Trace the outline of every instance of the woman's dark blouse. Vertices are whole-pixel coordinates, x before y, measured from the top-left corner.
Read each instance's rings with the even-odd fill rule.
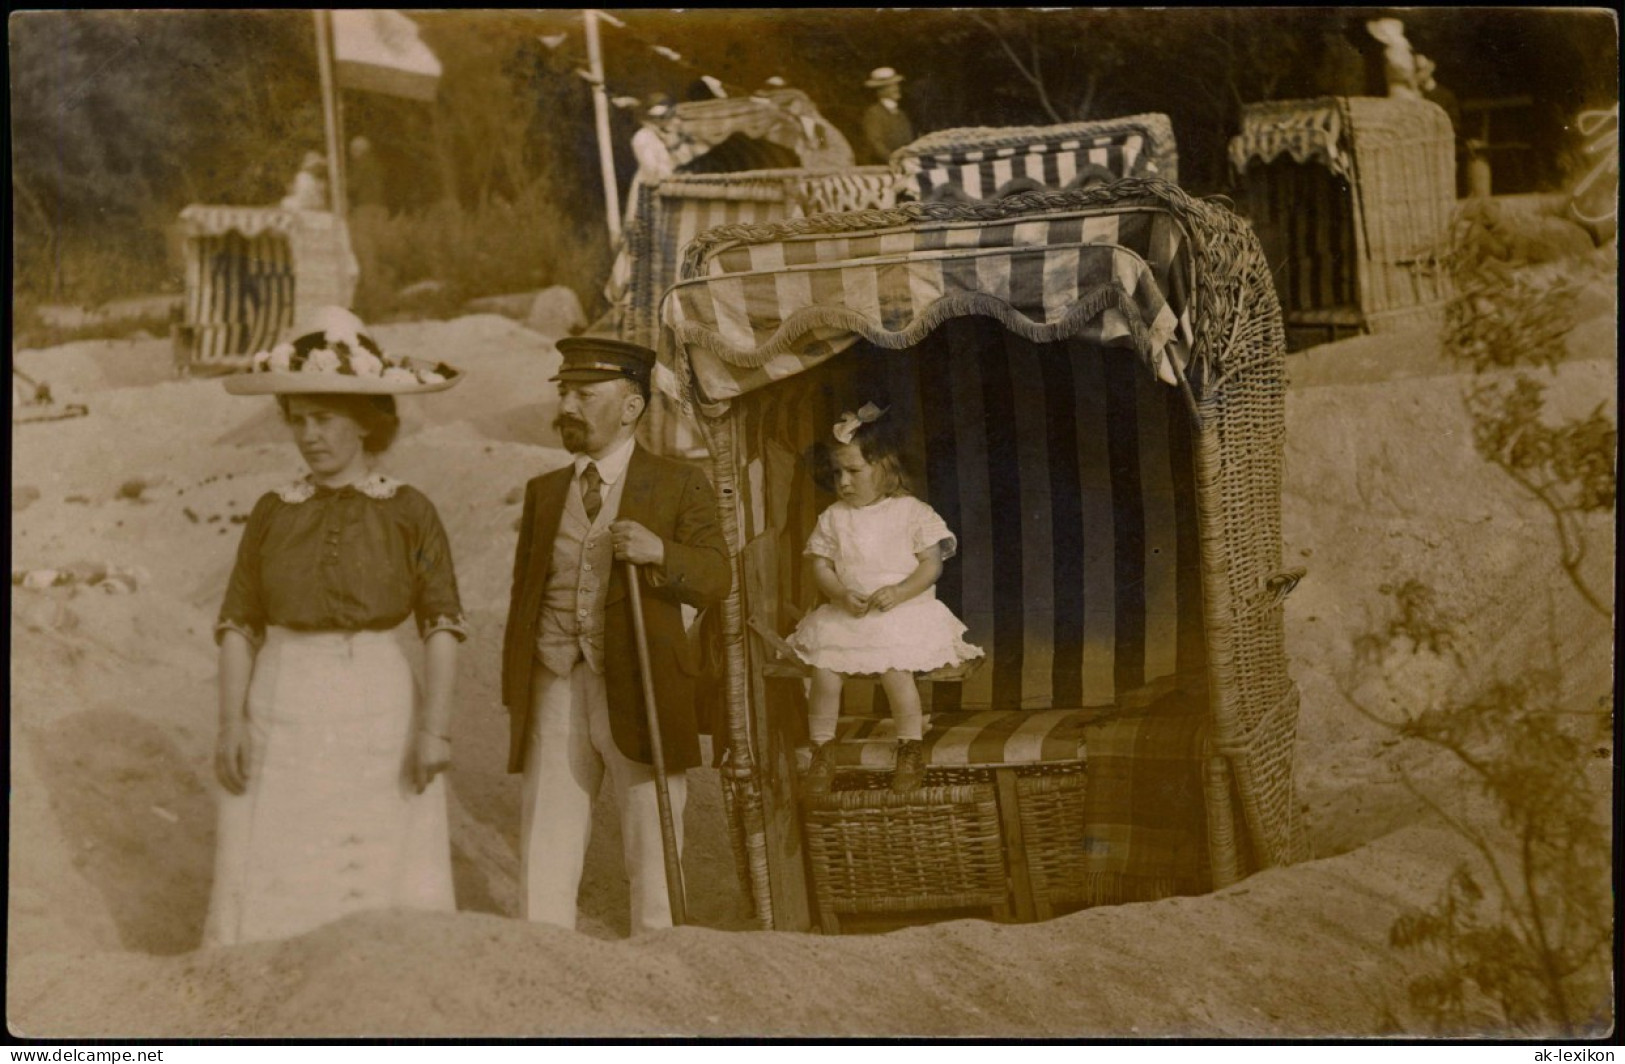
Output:
[[[422,637],[444,629],[464,640],[466,633],[448,540],[433,504],[415,488],[375,475],[360,485],[330,490],[307,480],[260,497],[248,520],[215,632],[217,643],[226,629],[237,630],[258,646],[268,625],[306,631],[389,630],[414,615]]]

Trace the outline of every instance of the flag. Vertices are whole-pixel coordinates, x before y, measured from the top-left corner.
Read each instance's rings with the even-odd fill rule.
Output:
[[[337,10],[332,12],[334,55],[338,85],[342,87],[426,101],[434,101],[442,69],[440,62],[420,39],[417,25],[406,15],[394,10]]]

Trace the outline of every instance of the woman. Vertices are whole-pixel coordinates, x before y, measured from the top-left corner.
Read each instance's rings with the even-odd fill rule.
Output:
[[[394,395],[448,388],[461,378],[448,366],[425,367],[387,358],[348,311],[324,311],[325,328],[255,357],[250,371],[227,379],[228,392],[275,396],[310,473],[259,499],[247,523],[215,632],[219,648],[219,734],[215,767],[222,786],[214,886],[203,944],[219,945],[296,935],[355,910],[392,907],[454,910],[445,791],[439,777],[450,765],[449,725],[458,645],[466,636],[447,537],[432,504],[419,491],[369,469],[371,457],[387,449],[398,427]],[[422,677],[411,646],[411,618],[422,641]]]

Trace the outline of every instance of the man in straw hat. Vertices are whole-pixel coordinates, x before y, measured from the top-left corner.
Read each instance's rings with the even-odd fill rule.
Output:
[[[681,605],[706,606],[726,596],[732,581],[712,488],[701,471],[642,449],[633,434],[649,400],[654,351],[616,339],[586,336],[560,340],[559,409],[554,425],[575,461],[527,483],[504,646],[502,695],[512,720],[509,772],[524,773],[521,839],[521,902],[523,918],[575,928],[578,891],[600,782],[607,772],[620,814],[634,933],[671,925],[652,753],[641,684],[625,561],[634,563],[641,587],[675,835],[681,847],[686,769],[701,762],[693,694],[695,669],[682,620]]]
[[[873,156],[872,162],[886,163],[895,151],[915,139],[911,123],[906,113],[900,107],[902,75],[890,67],[881,67],[872,71],[864,86],[874,91],[878,100],[865,111],[862,125],[864,140]]]

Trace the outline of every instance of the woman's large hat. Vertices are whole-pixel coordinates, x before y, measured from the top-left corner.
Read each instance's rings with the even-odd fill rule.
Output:
[[[864,84],[866,88],[875,89],[891,85],[898,85],[904,80],[903,76],[891,67],[881,67],[873,70]]]
[[[388,356],[373,340],[358,317],[341,307],[326,307],[313,315],[306,331],[296,339],[254,355],[246,372],[224,378],[226,391],[236,395],[317,394],[401,395],[445,390],[460,382],[464,375],[448,364]]]

